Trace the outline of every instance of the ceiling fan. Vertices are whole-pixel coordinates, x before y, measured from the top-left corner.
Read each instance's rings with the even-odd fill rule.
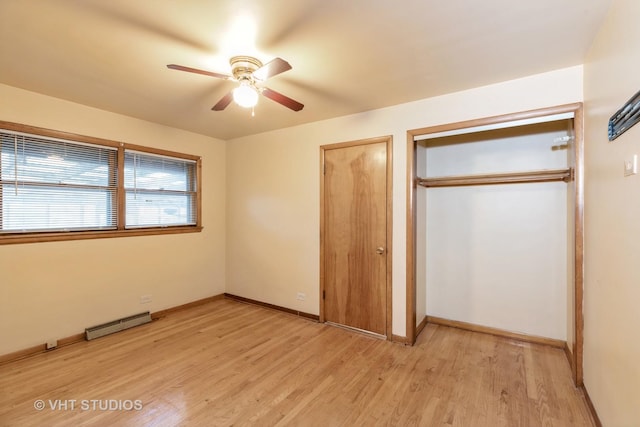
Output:
[[[280,93],[266,87],[257,85],[272,77],[291,69],[291,65],[286,61],[280,58],[276,58],[266,64],[262,64],[258,59],[248,56],[234,56],[230,60],[232,75],[217,73],[174,64],[166,65],[170,69],[189,72],[239,82],[238,86],[229,92],[213,106],[212,111],[222,111],[233,101],[243,107],[250,108],[255,106],[260,94],[294,111],[299,111],[303,109],[304,105]]]

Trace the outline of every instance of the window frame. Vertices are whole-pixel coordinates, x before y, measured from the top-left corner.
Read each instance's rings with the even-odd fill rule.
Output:
[[[0,121],[0,130],[5,130],[68,141],[71,143],[75,142],[115,148],[117,149],[116,178],[116,196],[117,201],[116,228],[108,230],[47,231],[0,233],[0,245],[9,244],[46,242],[55,241],[79,240],[133,236],[142,236],[201,232],[203,228],[202,223],[202,158],[198,156],[122,142],[65,132],[5,121]],[[125,150],[129,150],[179,159],[194,161],[196,165],[195,169],[196,189],[196,225],[173,225],[138,228],[125,228],[126,212],[126,193],[124,185],[124,168]],[[0,215],[2,211],[2,194],[0,190]]]

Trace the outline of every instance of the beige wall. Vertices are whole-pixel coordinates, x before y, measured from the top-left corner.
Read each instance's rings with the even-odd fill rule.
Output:
[[[393,334],[405,336],[406,239],[406,132],[410,129],[582,101],[582,65],[557,71],[392,107],[232,140],[227,147],[227,292],[315,314],[319,312],[319,145],[386,135],[393,135]],[[298,292],[306,293],[306,301],[295,300]]]
[[[146,310],[156,311],[225,292],[225,142],[207,137],[99,110],[0,84],[0,120],[9,121],[203,156],[203,233],[138,237],[10,245],[0,245],[0,355],[42,344],[48,339],[61,338],[82,332],[87,327]],[[152,295],[153,303],[140,305],[140,295]]]
[[[615,0],[607,18],[592,46],[585,64],[586,139],[585,273],[585,319],[584,376],[585,384],[603,424],[608,427],[623,427],[640,425],[640,316],[640,176],[623,177],[623,161],[634,154],[640,154],[640,126],[636,126],[610,144],[607,138],[607,119],[640,89],[639,69],[640,65],[640,3],[636,0]]]
[[[582,65],[561,70],[392,107],[242,138],[225,142],[9,87],[0,85],[0,119],[199,155],[203,157],[203,196],[204,232],[195,234],[0,246],[0,270],[5,273],[0,284],[0,355],[76,333],[89,326],[145,310],[155,311],[220,293],[227,292],[311,313],[318,314],[319,210],[319,145],[385,135],[393,135],[393,334],[405,336],[406,130],[422,127],[582,101]],[[139,305],[139,296],[153,294],[152,304]],[[306,293],[306,301],[296,301],[296,292]],[[117,266],[101,263],[98,259],[117,260]]]

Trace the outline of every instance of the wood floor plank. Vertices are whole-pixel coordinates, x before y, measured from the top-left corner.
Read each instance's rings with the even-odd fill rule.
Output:
[[[371,425],[492,427],[497,426],[594,426],[580,392],[572,385],[569,365],[560,349],[432,324],[427,325],[413,348],[232,300],[218,300],[168,315],[151,323],[89,342],[83,342],[0,366],[0,426],[78,425],[159,426],[193,425],[222,426],[260,425],[348,426]],[[140,400],[141,410],[81,408],[82,401],[118,402]],[[77,402],[74,409],[50,408],[56,401]],[[33,405],[40,398],[47,406],[39,412]]]

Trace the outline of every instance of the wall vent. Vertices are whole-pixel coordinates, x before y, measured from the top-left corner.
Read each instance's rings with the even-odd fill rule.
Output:
[[[640,92],[638,92],[626,103],[609,119],[608,130],[609,141],[612,141],[625,132],[634,125],[640,121]]]
[[[116,320],[100,325],[85,329],[85,336],[86,340],[91,340],[97,338],[117,332],[140,325],[151,322],[150,312],[146,312]]]

